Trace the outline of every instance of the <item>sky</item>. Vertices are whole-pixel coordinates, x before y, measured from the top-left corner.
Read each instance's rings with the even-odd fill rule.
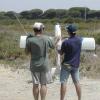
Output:
[[[92,10],[100,10],[100,0],[0,0],[0,11],[12,11],[19,12],[27,10],[37,9],[37,8],[42,10],[45,11],[45,10],[53,8],[54,9],[68,9],[72,7],[87,7],[91,9]]]

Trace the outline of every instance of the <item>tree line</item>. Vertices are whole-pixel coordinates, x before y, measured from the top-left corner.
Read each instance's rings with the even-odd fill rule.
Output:
[[[17,13],[13,11],[4,12],[0,12],[0,19],[8,19],[6,18],[10,19],[8,18],[12,19],[16,19],[15,15],[16,15],[20,18],[25,19],[47,19],[60,18],[58,19],[65,18],[83,18],[81,19],[88,18],[86,19],[93,18],[100,19],[100,10],[90,10],[89,8],[85,7],[73,7],[69,9],[49,9],[45,11],[44,11],[40,9],[35,9],[23,11],[19,13]]]

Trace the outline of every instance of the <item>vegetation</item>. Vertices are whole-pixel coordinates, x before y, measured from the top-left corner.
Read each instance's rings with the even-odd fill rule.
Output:
[[[54,25],[58,22],[60,23],[62,30],[62,37],[64,37],[67,35],[65,29],[65,25],[69,23],[75,23],[77,24],[79,29],[77,33],[79,35],[83,37],[94,37],[96,41],[96,44],[100,45],[100,20],[99,11],[90,10],[89,8],[86,8],[87,13],[86,19],[85,21],[84,11],[85,8],[79,7],[75,7],[73,8],[68,9],[70,10],[62,9],[49,9],[43,12],[43,11],[39,9],[35,9],[28,11],[23,11],[19,13],[13,12],[14,11],[4,12],[0,12],[0,63],[13,63],[13,64],[18,66],[18,68],[20,64],[19,63],[23,64],[23,63],[27,62],[28,56],[25,55],[24,49],[20,49],[19,46],[20,37],[21,35],[25,35],[25,33],[24,31],[16,19],[16,14],[18,18],[19,18],[27,33],[33,33],[32,26],[34,22],[39,21],[44,23],[45,27],[45,34],[48,35],[54,36]],[[90,70],[89,71],[94,68],[95,72],[99,70],[100,68],[98,67],[99,63],[98,61],[98,65],[96,66],[96,70],[94,67],[89,67],[92,66],[88,64],[88,59],[86,59],[84,55],[82,55],[81,60],[82,63],[80,64],[84,64],[87,63],[88,67],[81,68],[83,75],[86,71]],[[50,59],[53,63],[55,66],[55,52],[51,50],[50,51],[50,56],[49,54]],[[91,64],[93,65],[92,62]],[[84,66],[86,65],[81,65]],[[99,53],[99,50],[98,51]],[[85,69],[85,72],[84,71]]]
[[[22,29],[17,21],[18,20],[5,19],[7,20],[0,20],[0,59],[10,59],[23,58],[25,57],[24,50],[19,48],[19,43],[20,37],[21,35],[25,35],[25,33],[23,29]],[[72,19],[74,20],[68,19],[63,19],[59,21],[61,22],[60,23],[62,27],[62,35],[63,37],[67,35],[65,30],[64,27],[67,24],[72,21],[73,21],[79,26],[78,35],[85,37],[85,36],[90,37],[95,37],[96,41],[96,43],[100,44],[100,33],[99,35],[100,29],[99,30],[100,24],[100,22],[96,20],[96,23],[93,22],[95,21],[88,21],[88,23],[80,20],[80,21],[77,19]],[[36,20],[26,20],[25,19],[21,20],[21,21],[24,26],[25,30],[29,33],[33,33],[32,26],[32,24],[36,21],[40,21],[44,23],[46,27],[45,30],[46,34],[49,35],[54,36],[54,25],[56,24],[57,20],[58,19],[44,19],[40,20],[42,19]]]
[[[41,9],[35,9],[19,12],[21,13],[17,13],[13,11],[4,12],[0,12],[0,19],[16,19],[15,15],[19,16],[19,18],[26,19],[46,19],[61,18],[59,19],[66,18],[70,18],[68,17],[77,18],[84,19],[86,17],[88,19],[93,18],[100,19],[100,11],[98,10],[92,10],[88,8],[84,7],[73,7],[69,9],[49,9],[43,12]]]

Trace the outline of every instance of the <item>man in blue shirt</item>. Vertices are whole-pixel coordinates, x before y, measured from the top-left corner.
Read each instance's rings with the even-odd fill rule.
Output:
[[[80,37],[76,36],[76,34],[77,28],[75,24],[71,24],[66,27],[69,37],[69,38],[64,40],[61,47],[60,54],[63,55],[64,55],[64,60],[63,58],[62,64],[60,76],[61,85],[60,94],[61,92],[60,96],[61,94],[60,100],[64,100],[65,95],[66,91],[66,84],[69,76],[71,73],[71,76],[73,80],[76,90],[78,96],[78,100],[81,100],[81,88],[79,82],[79,69],[80,57],[81,49],[82,39]]]

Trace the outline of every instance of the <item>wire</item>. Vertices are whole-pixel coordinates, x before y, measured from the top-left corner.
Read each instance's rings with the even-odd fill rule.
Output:
[[[22,24],[16,14],[14,14],[21,27],[26,34],[27,34],[27,32]]]

